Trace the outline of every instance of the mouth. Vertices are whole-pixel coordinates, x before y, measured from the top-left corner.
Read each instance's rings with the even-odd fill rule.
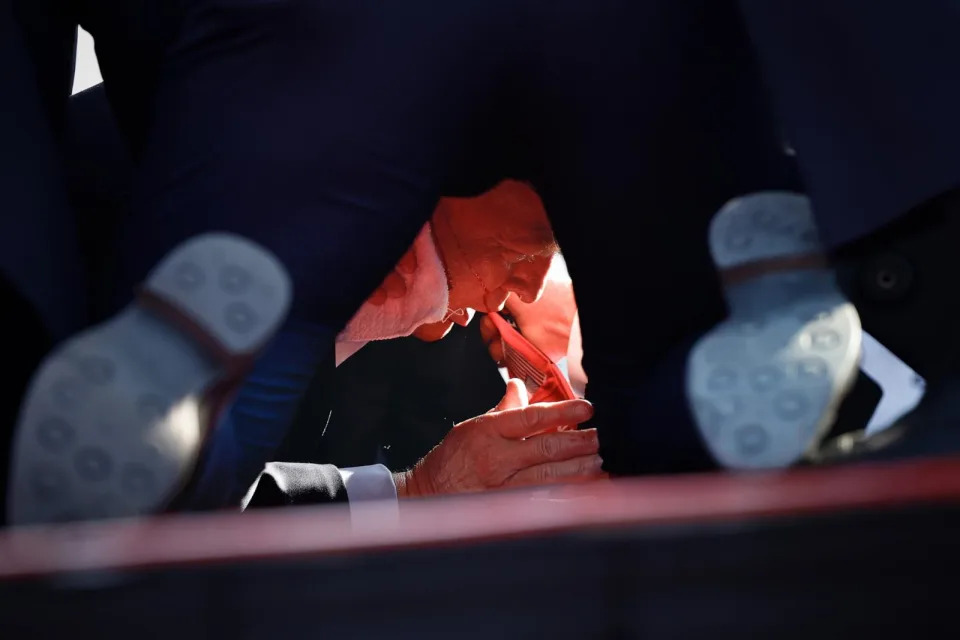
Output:
[[[503,310],[510,294],[505,295],[495,292],[486,292],[484,295],[484,312],[486,313],[499,312]]]

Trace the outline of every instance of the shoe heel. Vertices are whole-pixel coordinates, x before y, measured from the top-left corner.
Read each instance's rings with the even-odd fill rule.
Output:
[[[715,265],[726,276],[724,288],[730,316],[698,341],[688,357],[687,392],[696,423],[707,446],[720,465],[735,469],[781,468],[796,464],[815,451],[834,420],[838,407],[856,379],[862,340],[859,316],[840,291],[826,263],[808,260],[823,253],[807,198],[789,193],[760,193],[735,200],[722,208],[711,223],[710,246]]]
[[[291,285],[284,268],[275,257],[244,238],[228,234],[206,234],[188,241],[179,247],[150,273],[140,293],[141,304],[151,307],[188,331],[197,339],[214,348],[221,357],[242,358],[257,352],[272,335],[286,314],[291,300]]]
[[[13,448],[8,503],[10,520],[14,525],[142,515],[161,511],[188,479],[208,428],[207,390],[235,373],[255,356],[282,324],[293,294],[285,269],[275,257],[253,243],[230,234],[206,234],[181,244],[150,273],[136,301],[110,320],[72,338],[47,357],[35,375],[22,406]]]

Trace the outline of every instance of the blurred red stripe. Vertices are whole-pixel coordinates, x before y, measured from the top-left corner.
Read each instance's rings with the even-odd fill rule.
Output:
[[[782,517],[857,509],[873,509],[928,502],[960,503],[960,457],[916,462],[742,475],[711,474],[624,480],[554,488],[403,502],[399,521],[373,507],[364,512],[363,526],[352,526],[348,509],[340,507],[293,508],[236,514],[182,515],[132,521],[18,529],[0,533],[0,579],[82,570],[102,570],[349,553],[440,545],[451,545],[547,533],[617,527],[647,527],[667,523],[705,523],[725,520]]]

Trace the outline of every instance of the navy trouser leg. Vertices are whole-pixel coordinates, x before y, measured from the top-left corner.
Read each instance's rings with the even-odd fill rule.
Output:
[[[398,3],[374,1],[231,0],[195,2],[162,68],[122,258],[129,285],[137,281],[166,250],[180,240],[209,229],[228,229],[259,241],[281,258],[294,279],[296,301],[293,314],[337,332],[402,254],[428,217],[477,118],[496,99],[501,68],[511,55],[504,31],[510,30],[494,9],[478,9],[479,0],[455,3],[428,2]]]
[[[738,0],[787,136],[794,148],[824,241],[833,246],[857,239],[890,222],[929,199],[960,185],[960,85],[955,81],[960,67],[960,4],[951,0],[900,2],[893,0],[789,0],[781,2]]]
[[[470,143],[495,121],[494,112],[508,86],[516,41],[511,2],[468,0],[454,3],[310,0],[194,2],[185,15],[156,80],[156,97],[138,167],[131,215],[121,235],[118,296],[122,297],[171,246],[186,238],[208,230],[225,229],[249,237],[277,254],[294,280],[293,326],[305,328],[306,334],[286,330],[258,362],[214,437],[194,495],[186,500],[194,506],[214,506],[225,498],[232,502],[251,471],[254,475],[283,440],[312,372],[332,350],[334,337],[408,246],[431,214],[442,190],[452,183],[461,188],[477,181],[457,170],[468,159]]]
[[[555,19],[545,27],[540,66],[546,124],[544,135],[547,163],[541,187],[575,283],[583,334],[589,398],[594,402],[605,469],[622,473],[707,469],[713,464],[689,416],[684,391],[685,358],[692,339],[723,318],[725,307],[707,244],[707,228],[714,213],[730,198],[759,189],[800,187],[778,126],[773,120],[761,80],[735,6],[730,1],[700,0],[694,2],[601,0],[585,6],[583,2],[550,2]]]
[[[81,326],[84,309],[84,283],[72,213],[68,204],[56,136],[57,102],[62,78],[52,71],[70,63],[59,58],[68,45],[40,25],[23,23],[27,17],[51,17],[29,13],[21,16],[8,0],[0,2],[0,157],[0,304],[5,342],[3,384],[0,388],[0,523],[5,519],[6,482],[9,465],[9,445],[23,393],[37,365],[53,343]]]
[[[49,334],[59,339],[80,328],[83,322],[85,284],[77,240],[74,214],[69,207],[56,131],[61,124],[55,106],[59,92],[65,105],[67,96],[58,77],[46,77],[62,65],[61,54],[65,45],[55,32],[46,41],[37,39],[43,25],[26,25],[9,0],[0,3],[0,83],[3,99],[0,114],[0,196],[3,200],[0,220],[0,272],[37,311]]]

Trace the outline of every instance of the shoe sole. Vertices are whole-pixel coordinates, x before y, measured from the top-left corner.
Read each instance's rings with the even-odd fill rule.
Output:
[[[840,404],[856,380],[863,336],[857,311],[838,289],[830,269],[813,267],[767,273],[724,287],[731,316],[699,340],[688,358],[687,393],[704,442],[719,463],[731,469],[781,468],[793,465],[813,454],[833,423]],[[760,193],[732,201],[719,212],[710,226],[710,245],[715,264],[722,271],[766,260],[822,253],[812,212],[805,197],[786,193]]]
[[[151,272],[135,301],[114,318],[70,339],[44,360],[34,377],[22,406],[12,452],[12,471],[8,493],[9,519],[15,525],[133,516],[159,512],[176,495],[190,475],[208,428],[204,395],[215,384],[242,371],[281,325],[291,302],[291,283],[281,263],[265,250],[240,237],[221,233],[199,236],[180,245]]]

